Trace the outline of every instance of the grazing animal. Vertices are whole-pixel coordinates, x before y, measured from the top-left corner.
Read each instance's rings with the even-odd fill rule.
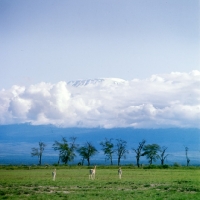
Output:
[[[96,166],[94,166],[94,168],[89,170],[89,179],[90,179],[94,180],[95,178]]]
[[[119,179],[121,179],[122,175],[122,171],[121,166],[118,170]]]
[[[55,181],[56,177],[56,169],[54,169],[54,171],[52,173],[53,181]]]

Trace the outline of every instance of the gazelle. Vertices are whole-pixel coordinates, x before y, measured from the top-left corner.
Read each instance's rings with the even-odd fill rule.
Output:
[[[122,170],[120,166],[118,170],[119,179],[121,179],[122,174]]]
[[[56,175],[56,169],[54,169],[54,171],[52,173],[53,181],[55,181]]]
[[[94,180],[95,178],[96,166],[94,166],[94,168],[89,170],[89,179],[90,179]]]

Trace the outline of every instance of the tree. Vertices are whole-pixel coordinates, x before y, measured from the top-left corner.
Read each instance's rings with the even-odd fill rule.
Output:
[[[90,158],[95,155],[98,151],[97,150],[90,142],[86,142],[84,146],[81,147],[77,150],[80,155],[82,158],[82,165],[85,158],[86,159],[88,163],[88,166],[90,166]]]
[[[71,161],[73,161],[75,156],[76,156],[75,151],[76,149],[77,151],[78,145],[74,142],[76,141],[76,137],[72,137],[70,138],[71,142],[71,143],[68,142],[65,137],[62,137],[62,141],[61,142],[55,141],[55,143],[53,145],[54,150],[57,151],[58,149],[59,153],[59,157],[58,164],[60,163],[60,160],[64,163],[66,164]]]
[[[118,165],[119,167],[120,163],[122,156],[125,160],[126,158],[126,153],[129,153],[127,149],[126,151],[126,148],[127,142],[121,139],[117,139],[117,141],[116,148],[117,146],[116,150],[118,159]]]
[[[104,155],[106,155],[106,160],[110,160],[110,164],[113,165],[113,160],[112,162],[113,153],[116,151],[112,148],[114,148],[114,144],[112,143],[112,139],[108,140],[109,139],[105,138],[105,141],[101,142],[100,144],[102,147],[103,152],[104,150]]]
[[[38,156],[38,164],[41,165],[42,161],[42,156],[44,149],[46,145],[42,142],[39,142],[39,148],[32,148],[31,156],[33,157],[34,156]]]
[[[190,159],[189,158],[187,153],[188,153],[189,148],[187,147],[185,147],[185,151],[186,155],[187,166],[189,166]]]
[[[165,151],[167,150],[167,147],[163,146],[160,150],[161,154],[159,155],[158,156],[161,161],[161,165],[164,165],[164,162],[167,157],[169,154],[165,155]]]
[[[158,154],[157,154],[160,149],[160,146],[156,144],[148,144],[150,145],[145,145],[143,149],[144,151],[145,152],[141,155],[145,155],[148,160],[149,158],[149,164],[152,165],[152,162],[155,161],[159,158]]]
[[[132,149],[136,154],[136,160],[138,168],[139,168],[140,164],[140,157],[142,156],[142,152],[144,145],[146,141],[144,140],[141,141],[143,142],[139,142],[139,145],[137,149],[133,148]]]

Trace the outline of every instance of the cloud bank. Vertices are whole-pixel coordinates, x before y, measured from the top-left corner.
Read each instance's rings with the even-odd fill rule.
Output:
[[[185,73],[173,72],[169,74],[153,75],[148,79],[142,80],[136,79],[129,81],[114,78],[110,78],[89,80],[82,80],[67,82],[62,81],[55,84],[47,83],[43,82],[38,84],[27,87],[15,85],[8,90],[2,89],[0,92],[0,124],[30,123],[34,125],[51,124],[63,127],[101,127],[105,128],[122,127],[147,128],[167,128],[171,127],[200,128],[200,71],[195,70],[189,73]]]

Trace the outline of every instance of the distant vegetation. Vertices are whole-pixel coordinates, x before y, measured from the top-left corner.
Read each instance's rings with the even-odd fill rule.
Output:
[[[126,159],[126,155],[132,150],[135,154],[136,164],[138,168],[142,166],[140,163],[140,159],[142,156],[146,157],[150,167],[152,167],[153,163],[159,160],[162,167],[166,166],[165,161],[169,154],[166,153],[168,147],[157,145],[159,144],[146,144],[146,140],[143,139],[142,141],[138,143],[138,146],[132,148],[131,150],[127,149],[127,142],[121,139],[116,139],[116,143],[113,142],[113,139],[109,139],[105,138],[105,140],[100,142],[101,148],[105,156],[105,160],[109,160],[111,165],[113,165],[113,155],[117,155],[117,165],[120,166],[121,164],[121,159]],[[90,166],[90,162],[91,158],[95,156],[98,152],[97,148],[90,142],[86,141],[84,145],[80,146],[80,145],[76,143],[76,137],[71,137],[68,139],[62,136],[61,141],[55,141],[52,147],[55,151],[58,151],[58,157],[57,166],[60,162],[66,165],[73,161],[75,157],[79,156],[81,161],[77,165],[84,165],[85,160],[87,161],[87,165]],[[42,156],[46,146],[43,142],[39,142],[39,147],[32,148],[31,156],[38,156],[38,165],[42,165]],[[186,164],[188,167],[190,160],[188,154],[189,148],[185,146]]]

